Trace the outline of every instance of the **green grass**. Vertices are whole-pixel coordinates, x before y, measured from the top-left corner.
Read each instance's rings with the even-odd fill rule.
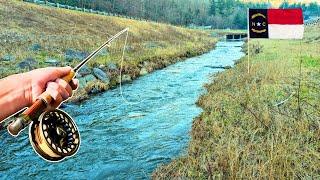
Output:
[[[194,120],[191,133],[191,140],[186,154],[166,165],[160,166],[153,174],[153,179],[169,179],[173,178],[192,179],[314,179],[320,178],[320,90],[320,70],[319,66],[320,52],[319,36],[320,26],[306,27],[305,37],[302,41],[298,40],[250,40],[251,57],[251,70],[249,75],[247,71],[247,56],[240,60],[235,68],[223,72],[215,76],[211,84],[206,85],[207,93],[199,99],[198,104],[205,111]],[[302,76],[299,75],[299,64],[302,57]],[[301,85],[299,89],[299,77],[301,78]]]
[[[309,68],[310,68],[314,67],[315,68],[320,66],[320,58],[316,58],[311,56],[304,56],[303,59],[303,65]]]

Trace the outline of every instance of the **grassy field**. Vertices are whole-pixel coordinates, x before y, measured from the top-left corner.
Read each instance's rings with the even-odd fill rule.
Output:
[[[34,67],[31,68],[44,67],[51,65],[45,62],[51,59],[59,60],[57,66],[74,65],[80,60],[66,60],[66,53],[71,52],[81,56],[89,53],[98,47],[112,35],[129,26],[130,29],[124,64],[123,73],[130,75],[132,79],[137,78],[142,67],[145,67],[149,72],[166,66],[187,57],[194,56],[205,52],[213,48],[216,39],[212,37],[209,31],[194,30],[172,26],[171,25],[140,21],[115,17],[110,17],[67,10],[40,6],[19,1],[12,1],[0,0],[0,58],[5,60],[0,60],[0,78],[12,74],[30,70],[18,68],[18,64],[28,59]],[[89,68],[100,67],[107,73],[109,72],[106,67],[111,63],[116,65],[119,70],[121,52],[125,41],[125,36],[122,36],[105,52],[89,63]],[[100,82],[101,89],[106,89],[117,84],[117,77],[113,74],[108,74],[111,78],[111,84],[104,84]],[[92,87],[97,84],[91,84]]]
[[[173,161],[169,164],[159,167],[153,174],[154,179],[170,178],[207,179],[320,179],[320,59],[320,25],[306,27],[305,37],[302,41],[298,40],[250,40],[251,57],[251,72],[247,73],[247,57],[240,60],[235,68],[221,73],[214,77],[211,84],[206,85],[207,93],[200,98],[198,102],[199,106],[203,108],[204,112],[194,120],[187,154]],[[299,77],[300,61],[301,60],[301,75]]]

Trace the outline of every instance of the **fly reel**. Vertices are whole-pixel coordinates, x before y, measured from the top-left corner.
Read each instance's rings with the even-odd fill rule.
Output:
[[[68,114],[61,110],[55,109],[56,110],[47,111],[43,112],[36,121],[33,121],[29,129],[29,138],[32,145],[37,154],[46,160],[55,162],[60,161],[67,157],[73,156],[79,148],[80,144],[80,135],[78,131],[77,127],[73,120]]]

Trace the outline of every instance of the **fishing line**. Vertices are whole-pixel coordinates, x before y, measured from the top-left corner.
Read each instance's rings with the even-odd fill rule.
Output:
[[[120,65],[120,75],[119,73],[120,79],[120,88],[119,86],[120,95],[122,99],[126,104],[131,105],[135,105],[140,103],[144,101],[146,99],[142,100],[141,101],[141,98],[139,102],[131,102],[126,99],[123,94],[122,81],[122,75],[123,65],[125,53],[125,51],[127,44],[129,32],[127,30],[126,35],[125,41],[122,51],[122,53]]]
[[[120,79],[119,78],[120,83],[120,87],[119,91],[121,92],[119,92],[122,99],[125,103],[130,104],[132,104],[123,96],[122,83],[122,75],[123,63],[124,59],[125,51],[127,44],[128,36],[128,32],[127,30],[126,35],[125,42],[123,47],[122,49],[122,53],[120,65],[120,75],[119,73]]]

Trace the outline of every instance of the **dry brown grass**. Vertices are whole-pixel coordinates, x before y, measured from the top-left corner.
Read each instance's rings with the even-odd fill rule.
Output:
[[[213,48],[216,39],[211,36],[210,31],[193,30],[159,23],[140,21],[116,17],[91,14],[69,10],[46,7],[18,1],[12,1],[0,0],[0,59],[6,55],[14,56],[16,60],[12,61],[0,61],[0,78],[16,73],[20,73],[28,70],[18,68],[17,65],[26,58],[31,57],[35,59],[37,64],[35,68],[50,66],[44,62],[48,58],[59,59],[59,66],[63,66],[68,65],[73,66],[79,62],[74,61],[70,62],[65,60],[65,52],[70,49],[87,53],[91,52],[107,40],[110,36],[127,27],[129,28],[128,44],[126,47],[124,62],[123,74],[128,74],[134,79],[138,77],[141,68],[146,60],[148,63],[149,72],[169,65],[185,58],[203,53]],[[125,35],[116,40],[108,50],[108,55],[98,56],[93,60],[87,64],[92,67],[107,66],[110,62],[120,67],[120,61],[125,40]],[[88,98],[88,92],[91,92],[95,87],[99,91],[104,91],[109,88],[117,85],[118,74],[111,76],[111,84],[88,84],[86,89],[79,89],[71,101],[80,101]],[[31,51],[30,48],[34,45],[41,45],[40,51]]]
[[[189,144],[188,153],[182,157],[175,160],[169,164],[159,167],[153,174],[153,179],[169,179],[173,178],[192,179],[314,179],[320,179],[320,84],[320,49],[318,37],[319,36],[320,26],[307,27],[305,40],[300,41],[255,40],[249,43],[254,44],[261,44],[263,48],[261,53],[251,55],[252,65],[250,74],[247,73],[247,58],[243,58],[234,69],[228,70],[215,76],[212,84],[206,85],[208,92],[199,99],[198,103],[205,111],[194,120],[191,135],[192,139]],[[302,56],[302,78],[300,92],[298,93],[299,73],[299,62]],[[279,104],[284,100],[288,101]],[[299,103],[301,109],[299,113]]]
[[[156,61],[172,59],[179,57],[185,57],[189,54],[198,54],[208,50],[214,45],[215,39],[211,38],[209,31],[192,30],[159,23],[147,22],[115,17],[111,17],[55,8],[45,7],[19,1],[12,1],[0,0],[0,34],[1,40],[0,57],[6,54],[10,54],[15,56],[17,60],[9,63],[0,61],[0,65],[7,67],[11,72],[1,72],[0,77],[20,71],[16,66],[21,60],[27,57],[35,57],[39,63],[39,67],[48,65],[43,63],[43,60],[48,57],[53,57],[59,59],[63,65],[69,64],[74,66],[75,62],[70,63],[64,62],[64,52],[70,48],[86,52],[90,52],[96,48],[105,41],[110,36],[127,27],[131,28],[130,29],[126,59],[125,64],[134,69],[137,65],[143,61]],[[113,44],[110,50],[111,53],[107,56],[100,57],[90,64],[93,66],[110,62],[119,63],[121,49],[124,44],[124,36]],[[40,44],[42,48],[40,52],[34,52],[29,50],[32,44]],[[155,48],[146,48],[146,43],[153,43],[157,44]]]

